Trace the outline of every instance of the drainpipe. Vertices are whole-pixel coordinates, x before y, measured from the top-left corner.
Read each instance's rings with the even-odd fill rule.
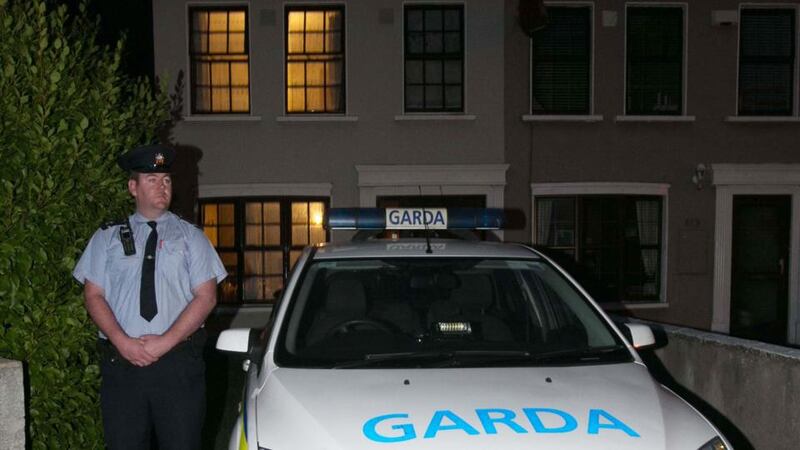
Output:
[[[548,21],[546,9],[542,0],[519,0],[518,7],[518,15],[519,25],[523,33],[531,39],[535,32],[542,29],[546,26]],[[529,124],[529,143],[527,175],[528,179],[526,190],[530,203],[530,187],[533,180],[532,171],[534,152],[534,137],[533,126]],[[533,222],[535,205],[528,203],[528,207],[530,207],[530,216],[528,235],[532,244],[534,241],[533,232],[535,225]],[[535,70],[533,64],[530,70]]]

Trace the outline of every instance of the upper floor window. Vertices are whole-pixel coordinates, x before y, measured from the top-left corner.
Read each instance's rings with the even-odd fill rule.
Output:
[[[683,115],[684,36],[684,8],[679,6],[632,6],[627,8],[626,31],[626,95],[625,110],[627,115]]]
[[[286,10],[286,113],[345,113],[345,57],[344,8],[340,6],[291,6]]]
[[[532,79],[532,89],[531,110],[532,114],[589,114],[591,109],[591,35],[592,9],[588,6],[568,7],[547,7],[548,25],[535,33],[532,39],[532,59],[531,63]]]
[[[464,112],[464,13],[462,5],[406,5],[404,18],[405,40],[405,95],[404,104],[406,112]]]
[[[243,6],[224,7],[193,7],[189,9],[190,21],[191,96],[191,113],[246,113],[250,112],[249,95],[249,61],[247,8]]]
[[[738,101],[738,115],[788,116],[793,114],[795,75],[795,22],[796,9],[745,9],[741,10]]]

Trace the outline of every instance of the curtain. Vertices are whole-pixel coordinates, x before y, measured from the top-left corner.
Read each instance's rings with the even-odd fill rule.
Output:
[[[537,212],[537,231],[536,244],[545,245],[553,245],[550,241],[550,232],[553,216],[552,218],[554,199],[541,199],[536,202]]]
[[[639,243],[642,248],[640,250],[644,269],[647,280],[643,285],[643,294],[648,295],[657,295],[655,282],[659,263],[659,252],[651,248],[643,248],[647,246],[659,245],[659,217],[660,213],[659,202],[651,200],[636,200],[636,205],[637,223],[639,235]]]

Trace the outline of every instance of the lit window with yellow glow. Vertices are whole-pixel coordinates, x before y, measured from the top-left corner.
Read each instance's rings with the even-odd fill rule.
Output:
[[[246,113],[250,112],[249,95],[249,61],[247,11],[246,7],[224,8],[190,8],[190,39],[192,106],[192,113]]]
[[[289,7],[286,12],[286,113],[345,113],[344,71],[345,57],[344,32],[344,11],[342,7],[318,7]]]
[[[284,286],[291,270],[306,246],[327,242],[328,233],[324,226],[328,205],[328,198],[282,197],[258,198],[250,197],[200,200],[200,222],[204,232],[219,254],[228,272],[228,277],[219,285],[218,296],[220,302],[233,304],[248,303],[271,303],[276,300]]]

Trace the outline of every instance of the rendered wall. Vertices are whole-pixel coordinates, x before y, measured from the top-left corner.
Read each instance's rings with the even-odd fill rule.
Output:
[[[800,350],[740,339],[718,334],[664,325],[650,323],[665,346],[654,351],[643,352],[642,356],[657,379],[687,400],[713,422],[731,440],[735,450],[760,449],[796,449],[800,421]]]
[[[21,362],[4,359],[0,358],[0,450],[25,450],[25,420],[24,397],[23,368]]]
[[[800,132],[796,118],[782,122],[735,122],[727,119],[737,114],[738,25],[712,25],[712,11],[738,11],[741,2],[734,0],[693,0],[675,3],[684,6],[686,12],[685,91],[685,115],[694,119],[673,122],[624,120],[625,78],[625,15],[627,2],[620,0],[599,0],[591,2],[571,2],[593,5],[594,59],[593,114],[603,116],[598,122],[567,121],[547,122],[522,120],[530,110],[530,42],[516,24],[516,1],[507,0],[505,41],[506,163],[510,164],[506,205],[522,206],[531,218],[530,183],[628,182],[668,184],[666,255],[666,297],[664,303],[644,309],[633,306],[631,313],[640,318],[707,329],[711,328],[714,281],[715,187],[710,183],[714,176],[709,169],[703,188],[699,190],[691,181],[696,166],[701,162],[709,168],[721,163],[750,164],[799,163],[800,155],[796,150]],[[533,238],[531,224],[521,232],[506,232],[507,239],[530,242]],[[604,23],[603,17],[616,14],[616,24]],[[776,2],[754,1],[746,5],[772,4]],[[658,4],[667,2],[643,1],[636,4]],[[797,2],[779,3],[790,7]]]
[[[180,122],[174,131],[175,142],[199,150],[199,185],[247,183],[332,183],[332,206],[357,206],[359,199],[355,164],[498,164],[504,160],[503,99],[503,2],[469,0],[465,2],[465,117],[449,115],[443,119],[403,120],[403,1],[389,0],[318,2],[314,4],[343,4],[345,8],[346,38],[346,116],[350,121],[333,118],[316,119],[306,114],[301,121],[284,116],[284,7],[308,2],[265,0],[226,3],[248,5],[249,19],[251,114],[246,118],[196,116]],[[188,5],[199,4],[182,0],[154,1],[155,72],[175,81],[178,71],[188,71],[187,25]],[[183,91],[188,102],[189,88]]]

